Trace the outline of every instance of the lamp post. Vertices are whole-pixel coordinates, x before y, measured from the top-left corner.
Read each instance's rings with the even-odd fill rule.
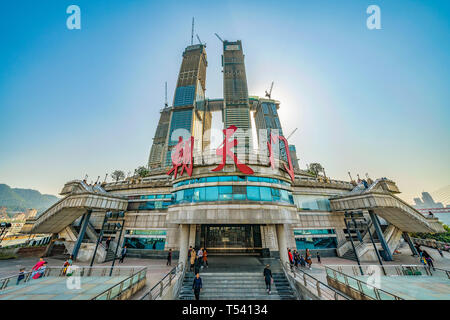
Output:
[[[115,223],[114,226],[114,231],[120,230],[119,236],[117,242],[116,247],[110,272],[109,276],[111,276],[113,271],[118,250],[119,247],[123,229],[125,221],[124,216],[124,211],[120,211],[120,212],[113,213],[108,211],[105,217],[107,219],[121,220],[121,223]]]
[[[123,221],[122,224],[118,223],[116,225],[116,230],[120,228],[120,231],[118,240],[116,246],[116,248],[113,260],[111,267],[110,273],[109,276],[111,276],[113,271],[114,266],[117,254],[118,249],[119,247],[119,243],[121,238],[123,227]]]

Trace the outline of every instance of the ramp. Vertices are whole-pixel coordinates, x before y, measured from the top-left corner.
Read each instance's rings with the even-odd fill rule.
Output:
[[[67,226],[74,222],[78,218],[88,211],[126,211],[128,203],[126,198],[119,196],[109,194],[99,187],[91,187],[87,186],[81,181],[71,181],[65,185],[61,194],[67,195],[37,217],[29,233],[57,233],[61,231]]]

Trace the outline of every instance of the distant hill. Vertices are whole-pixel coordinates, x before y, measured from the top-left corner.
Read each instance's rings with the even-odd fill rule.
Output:
[[[30,208],[38,210],[39,213],[43,211],[55,203],[60,199],[55,196],[42,194],[38,191],[30,189],[12,188],[5,184],[0,184],[0,207],[6,207],[8,212],[15,211],[23,211]]]

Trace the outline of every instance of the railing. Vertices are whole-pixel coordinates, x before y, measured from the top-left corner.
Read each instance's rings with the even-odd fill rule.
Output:
[[[359,266],[351,265],[330,265],[326,267],[330,267],[340,272],[348,275],[359,276],[369,276],[374,274],[378,272],[379,276],[427,276],[440,277],[446,279],[450,279],[450,270],[448,270],[437,268],[433,268],[429,266],[419,265],[385,265],[381,266],[377,265],[363,265]],[[361,274],[361,268],[362,270],[364,274]],[[385,273],[383,273],[383,268]]]
[[[325,266],[326,273],[328,277],[349,287],[363,295],[371,299],[378,300],[404,300],[398,296],[383,290],[371,285],[364,281],[357,279],[337,270],[333,269],[332,270],[329,266]]]
[[[411,237],[411,240],[416,244],[425,246],[433,248],[440,248],[443,250],[450,251],[450,243],[443,242],[434,240],[435,239],[425,239],[415,238]]]
[[[295,267],[291,266],[289,262],[281,263],[286,274],[287,273],[291,273],[295,281],[298,281],[303,284],[303,286],[313,294],[318,297],[322,300],[351,300],[351,298],[331,287],[312,276],[306,273]]]
[[[160,299],[164,294],[165,292],[167,287],[171,286],[173,280],[176,276],[178,274],[185,271],[183,262],[179,262],[176,267],[172,268],[161,280],[157,283],[146,293],[142,296],[140,300],[155,300],[159,297]]]
[[[121,293],[135,285],[139,282],[146,277],[147,270],[146,266],[137,272],[128,277],[112,287],[104,291],[91,300],[110,300],[114,299],[120,295]]]
[[[44,272],[41,278],[44,277],[64,277],[70,272],[71,276],[86,277],[91,277],[95,276],[100,277],[104,277],[108,276],[111,269],[111,266],[105,267],[100,267],[78,266],[74,265],[69,271],[68,269],[65,275],[64,271],[65,267],[47,267]],[[114,267],[112,276],[133,276],[138,269],[138,272],[142,271],[142,267],[137,268],[135,267]],[[19,274],[0,279],[0,291],[17,285],[17,281]],[[32,275],[35,271],[24,272],[24,278],[19,282],[22,284],[33,280]],[[148,268],[144,268],[145,270]]]

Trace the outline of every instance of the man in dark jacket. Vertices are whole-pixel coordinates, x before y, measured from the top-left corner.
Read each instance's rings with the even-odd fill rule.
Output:
[[[125,257],[127,252],[127,246],[124,246],[121,252],[121,257],[119,261],[119,263],[123,263]]]
[[[202,280],[200,277],[199,273],[196,273],[196,277],[194,279],[192,288],[194,292],[195,298],[197,300],[199,300],[200,291],[202,290]]]
[[[172,254],[172,249],[169,249],[168,255],[167,257],[167,261],[166,265],[169,266],[171,266]]]
[[[271,290],[272,274],[270,269],[270,265],[268,263],[265,268],[263,273],[265,280],[266,288],[266,292],[267,290],[268,294],[271,294]]]

